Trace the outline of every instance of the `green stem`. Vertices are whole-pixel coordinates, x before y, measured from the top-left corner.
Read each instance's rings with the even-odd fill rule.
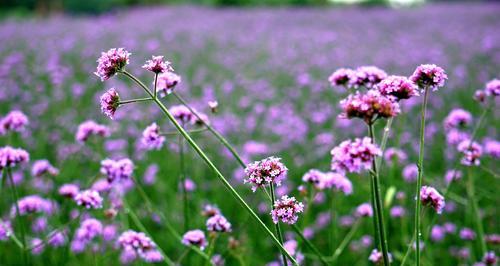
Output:
[[[16,219],[18,224],[20,228],[20,233],[22,245],[23,260],[26,266],[27,264],[28,266],[28,252],[26,248],[27,247],[26,243],[26,239],[25,226],[23,218],[20,213],[19,202],[18,204],[19,199],[19,195],[15,184],[12,175],[11,170],[10,168],[6,168],[6,173],[10,183],[14,202],[15,202],[16,215]]]
[[[380,239],[379,237],[380,235],[378,224],[378,217],[377,206],[375,200],[375,194],[374,177],[370,178],[370,196],[371,194],[370,201],[374,214],[373,217],[372,222],[374,234],[374,243],[378,250],[381,250]]]
[[[179,135],[181,134],[177,131],[171,131],[173,132],[168,132],[160,133],[160,135],[166,136]],[[201,129],[188,130],[187,132],[191,134],[192,133],[196,133],[203,132],[207,130],[206,128],[199,128]]]
[[[189,216],[188,212],[189,212],[188,200],[186,184],[186,172],[184,160],[184,147],[183,138],[180,134],[178,138],[179,146],[180,165],[181,173],[181,182],[182,192],[183,202],[184,232],[186,232],[189,228]],[[182,126],[184,126],[183,123]]]
[[[385,152],[385,150],[390,132],[391,126],[392,128],[393,117],[389,117],[386,123],[386,124],[381,142],[380,148],[382,152],[382,156]],[[383,156],[379,157],[376,161],[377,163],[377,167],[380,168]]]
[[[422,106],[421,115],[420,139],[419,144],[419,157],[417,167],[418,165],[418,173],[416,193],[415,197],[416,201],[415,216],[415,227],[416,253],[416,265],[420,266],[420,250],[421,228],[421,224],[420,218],[421,208],[420,193],[422,184],[423,174],[424,149],[425,141],[425,124],[427,103],[428,101],[429,88],[425,87],[424,90],[424,98]]]
[[[389,254],[387,240],[385,230],[383,213],[383,209],[379,180],[379,175],[376,162],[376,157],[374,157],[372,161],[372,171],[373,187],[374,197],[373,201],[375,202],[376,210],[374,210],[374,214],[376,214],[378,221],[378,228],[380,244],[384,260],[384,265],[390,265]],[[375,144],[374,135],[373,123],[369,123],[369,134],[373,144],[374,142]]]
[[[274,204],[276,200],[275,197],[274,185],[271,181],[270,185],[271,203],[271,208],[273,211],[275,207]],[[278,236],[280,244],[283,245],[283,237],[282,235],[280,226],[279,221],[276,224],[275,222],[276,235]],[[287,256],[283,253],[282,252],[283,262],[284,266],[287,266],[288,264],[286,257]]]
[[[468,184],[466,187],[468,196],[471,203],[472,211],[473,211],[476,224],[476,229],[478,233],[478,239],[480,243],[481,251],[481,255],[482,255],[486,254],[487,250],[487,246],[484,237],[484,229],[482,224],[482,220],[479,213],[477,200],[475,194],[475,187],[472,172],[470,166],[468,169]]]
[[[358,219],[355,223],[351,228],[351,229],[343,240],[334,252],[331,260],[333,263],[335,262],[351,240],[359,228],[359,227],[361,223],[361,219]]]
[[[157,98],[157,83],[158,73],[155,73],[154,82],[154,86],[153,95],[156,100]]]
[[[210,259],[211,258],[214,251],[217,238],[217,233],[215,233],[210,236],[209,246],[208,248],[207,255]],[[203,265],[207,266],[211,264],[209,263],[212,261],[205,261],[207,262]]]
[[[274,235],[271,231],[232,186],[223,175],[219,170],[189,135],[180,125],[168,110],[159,99],[154,99],[154,101],[162,111],[177,129],[186,140],[189,144],[208,166],[211,169],[215,172],[217,176],[223,184],[235,198],[254,219],[264,231],[271,239],[278,248],[284,252],[288,258],[292,261],[294,265],[299,265],[296,261],[286,250],[280,243],[278,239]],[[148,93],[152,96],[151,92],[147,88],[144,84],[128,72],[125,71],[121,73],[130,78],[134,81],[140,86]]]
[[[308,247],[310,249],[314,252],[321,262],[322,264],[327,266],[329,265],[327,261],[326,261],[324,257],[318,249],[304,236],[298,226],[294,224],[292,227],[296,233]]]
[[[140,98],[127,100],[121,101],[120,100],[119,105],[123,105],[131,103],[144,102],[153,100],[152,99],[148,97],[146,98]]]

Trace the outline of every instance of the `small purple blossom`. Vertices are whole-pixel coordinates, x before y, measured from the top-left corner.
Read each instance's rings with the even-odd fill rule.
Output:
[[[349,79],[349,85],[356,88],[363,86],[369,89],[373,88],[384,79],[387,77],[386,72],[379,68],[374,66],[361,66],[356,69],[354,73]]]
[[[115,89],[111,88],[103,94],[100,98],[101,112],[110,118],[113,119],[116,111],[120,104],[120,99],[119,95]]]
[[[113,48],[105,52],[101,52],[101,57],[97,61],[98,65],[97,70],[94,74],[100,77],[101,81],[107,80],[119,72],[123,70],[126,65],[129,64],[129,57],[131,54],[123,48]]]
[[[421,88],[423,89],[427,87],[435,91],[440,87],[443,87],[445,82],[448,78],[445,72],[442,68],[437,66],[433,64],[424,64],[419,66],[418,66],[410,78],[410,80],[417,84]]]
[[[102,198],[97,191],[93,190],[87,190],[83,191],[80,191],[74,198],[75,201],[78,205],[83,206],[87,209],[98,209],[102,208],[102,204],[103,200]]]
[[[397,148],[391,147],[389,148],[387,148],[384,154],[384,158],[388,165],[392,165],[393,162],[400,163],[404,162],[406,161],[408,157],[406,153],[402,150]]]
[[[371,204],[367,203],[363,203],[357,207],[355,211],[355,216],[358,217],[372,217],[373,215],[373,210]]]
[[[231,232],[231,223],[229,223],[225,217],[219,214],[209,217],[206,222],[207,230],[213,232],[223,232],[221,233],[227,232]]]
[[[78,185],[72,184],[64,184],[59,188],[58,192],[61,196],[69,198],[73,198],[79,193],[79,189]]]
[[[48,160],[38,160],[36,161],[35,161],[32,167],[32,175],[36,177],[39,177],[45,174],[49,174],[50,175],[55,176],[59,174],[59,170],[53,166],[52,166]]]
[[[169,71],[173,71],[173,69],[170,62],[169,61],[165,61],[163,60],[164,56],[152,56],[152,59],[146,61],[146,63],[141,67],[152,72],[156,74],[163,73]]]
[[[122,233],[119,237],[117,241],[121,248],[122,248],[122,252],[134,252],[136,256],[131,256],[135,258],[134,259],[138,256],[147,262],[158,262],[163,260],[163,257],[156,247],[156,244],[145,234],[141,232],[137,232],[132,230],[129,230]]]
[[[201,230],[195,229],[197,230],[192,230],[187,232],[183,235],[182,242],[183,244],[187,246],[192,245],[196,246],[203,250],[206,247],[207,243],[205,235]]]
[[[49,215],[53,213],[55,209],[54,203],[37,195],[31,195],[22,198],[18,200],[19,211],[21,216],[34,213],[44,213]],[[11,211],[11,216],[16,216],[16,210],[15,206],[12,206]]]
[[[457,146],[457,150],[461,152],[463,154],[463,158],[461,160],[462,165],[471,166],[475,165],[476,166],[480,165],[480,158],[482,155],[483,150],[481,146],[481,145],[474,141],[471,144],[470,140],[464,140]]]
[[[401,76],[389,76],[383,80],[375,87],[382,95],[390,97],[397,101],[408,99],[415,96],[420,96],[418,88],[414,82],[405,77]]]
[[[370,255],[369,256],[368,260],[374,264],[377,265],[383,265],[383,256],[382,252],[378,251],[377,249],[373,249]],[[393,255],[389,254],[389,261],[392,262],[392,256]]]
[[[79,125],[77,131],[77,132],[75,137],[77,141],[83,143],[87,141],[91,136],[109,137],[111,133],[110,129],[107,126],[99,124],[91,120],[87,120]]]
[[[486,84],[486,86],[485,91],[487,95],[495,97],[500,95],[500,80],[498,79],[494,79],[490,81]]]
[[[173,72],[166,72],[159,75],[158,74],[157,83],[157,89],[159,92],[161,97],[164,97],[172,92],[177,85],[181,82],[181,77]]]
[[[431,230],[430,237],[432,241],[436,242],[440,242],[444,239],[446,232],[445,228],[439,225],[434,225]]]
[[[5,146],[5,147],[0,148],[0,170],[3,170],[5,168],[12,168],[19,164],[23,163],[28,162],[30,158],[28,152],[22,149],[18,148],[13,148],[9,146]]]
[[[470,112],[467,111],[463,109],[457,108],[452,110],[444,120],[443,124],[444,124],[444,129],[449,130],[453,128],[465,127],[469,126],[472,122],[473,118]]]
[[[471,241],[475,239],[476,238],[476,234],[472,229],[465,227],[460,230],[459,235],[462,240],[466,240]]]
[[[298,219],[298,214],[304,212],[304,205],[296,200],[295,197],[288,197],[286,194],[279,199],[274,202],[273,209],[271,212],[272,220],[276,225],[280,220],[285,223],[290,224],[295,224]]]
[[[402,172],[403,177],[406,182],[414,182],[417,180],[418,172],[418,168],[416,164],[412,164],[405,166],[403,169],[403,174]]]
[[[376,145],[372,144],[371,139],[367,137],[362,138],[364,139],[355,138],[354,141],[350,140],[343,141],[340,145],[332,149],[331,152],[332,157],[331,168],[332,170],[337,171],[341,173],[350,172],[354,172],[359,173],[363,170],[369,170],[374,156],[380,156],[382,152]]]
[[[353,191],[353,187],[351,182],[345,175],[338,173],[332,172],[328,172],[323,175],[323,176],[318,186],[319,189],[335,189],[342,192],[346,195],[350,195]]]
[[[5,134],[9,131],[16,132],[22,132],[29,123],[28,117],[22,112],[20,111],[14,110],[9,112],[6,116],[1,119],[0,120],[0,135],[4,135]]]
[[[406,215],[406,211],[404,207],[399,205],[395,205],[397,206],[393,206],[390,210],[390,216],[396,218],[404,217]]]
[[[165,137],[161,135],[160,136],[160,131],[159,126],[155,123],[153,123],[150,125],[143,131],[141,140],[144,145],[149,149],[151,150],[153,149],[158,150],[162,148],[163,144],[165,141]]]
[[[422,186],[420,195],[420,199],[422,203],[424,206],[429,205],[433,208],[435,209],[438,214],[442,214],[441,213],[445,205],[445,200],[444,198],[435,188],[427,186]]]
[[[500,141],[490,139],[488,139],[483,142],[484,147],[484,153],[496,159],[500,159]]]
[[[119,160],[106,159],[101,161],[101,165],[100,172],[106,176],[109,183],[116,181],[127,180],[132,177],[134,168],[134,164],[129,158],[124,158]]]
[[[252,191],[256,191],[258,187],[263,187],[272,183],[276,184],[277,186],[281,185],[282,180],[286,178],[287,172],[288,170],[284,164],[282,163],[280,158],[272,157],[268,157],[268,158],[248,164],[245,170],[246,179],[244,179],[244,183],[248,183],[252,184]]]
[[[340,116],[342,118],[358,118],[362,119],[367,123],[373,123],[374,119],[394,117],[400,113],[400,108],[398,103],[390,100],[388,97],[381,95],[377,90],[371,90],[365,93],[361,93],[357,92],[340,101],[340,104],[343,111]]]
[[[354,70],[345,68],[340,68],[331,74],[328,79],[332,87],[339,86],[347,86],[352,78],[356,76]]]

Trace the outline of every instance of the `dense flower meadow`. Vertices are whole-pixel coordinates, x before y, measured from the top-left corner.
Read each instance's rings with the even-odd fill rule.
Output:
[[[55,16],[47,19],[5,20],[0,23],[0,192],[0,265],[421,265],[497,265],[500,239],[498,202],[500,145],[499,125],[500,63],[500,7],[497,3],[436,5],[398,10],[381,8],[303,9],[211,9],[188,7],[137,8],[94,17]]]

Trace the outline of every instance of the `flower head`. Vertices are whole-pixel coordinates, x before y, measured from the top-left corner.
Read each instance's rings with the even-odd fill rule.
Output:
[[[172,92],[175,87],[181,82],[181,77],[173,72],[165,72],[159,75],[158,74],[157,83],[157,88],[160,93],[160,97],[164,97]]]
[[[383,265],[383,256],[382,252],[378,251],[377,249],[373,249],[368,259],[373,263],[376,265]],[[391,254],[387,254],[389,255],[389,261],[392,261],[392,256]]]
[[[462,240],[466,240],[471,241],[475,239],[476,237],[476,233],[472,229],[465,227],[460,230],[459,235]]]
[[[337,86],[346,86],[348,85],[350,80],[355,77],[355,71],[351,69],[343,68],[341,68],[332,73],[328,79],[332,87]]]
[[[435,209],[438,214],[442,214],[441,213],[445,205],[445,200],[444,198],[435,188],[427,186],[422,186],[420,195],[420,199],[422,203],[424,206],[429,205],[433,208]]]
[[[372,217],[373,215],[373,211],[372,206],[368,203],[363,203],[357,207],[355,211],[355,216],[358,217]]]
[[[161,73],[163,73],[169,71],[173,71],[173,69],[170,62],[168,61],[163,61],[163,56],[152,56],[152,60],[147,60],[145,65],[142,66],[143,68],[148,70],[156,74]]]
[[[485,141],[484,142],[484,151],[485,153],[493,158],[499,159],[500,157],[500,141],[489,139]]]
[[[37,195],[30,195],[19,199],[17,203],[19,207],[19,215],[23,216],[28,214],[37,213],[44,213],[49,215],[53,213],[55,209],[54,203]],[[15,216],[17,213],[16,207],[12,205],[11,212],[11,216]]]
[[[36,177],[39,177],[45,174],[49,174],[50,175],[55,176],[59,174],[59,170],[53,166],[52,166],[48,160],[38,160],[33,164],[32,171],[32,175]]]
[[[102,52],[100,57],[97,61],[98,65],[95,74],[103,81],[107,80],[119,72],[123,70],[125,66],[129,63],[129,59],[130,53],[123,48],[112,48],[106,52]]]
[[[486,86],[485,91],[487,95],[495,97],[500,95],[500,80],[498,79],[494,79],[490,81],[486,84]]]
[[[124,158],[119,160],[106,159],[101,161],[101,165],[100,172],[106,175],[109,183],[111,183],[117,180],[127,180],[131,178],[133,173],[134,168],[134,164],[129,158]]]
[[[58,191],[59,195],[69,198],[74,198],[79,192],[79,188],[77,185],[73,184],[63,184],[59,189]]]
[[[144,260],[148,262],[157,262],[163,260],[163,256],[158,251],[154,242],[145,234],[141,232],[137,232],[132,230],[127,230],[120,235],[117,241],[121,248],[125,251],[129,252],[133,252]]]
[[[311,169],[303,175],[302,180],[304,182],[312,184],[315,188],[320,189],[320,184],[325,175],[326,174],[316,169]]]
[[[402,150],[398,148],[390,147],[385,151],[384,156],[385,161],[387,161],[388,165],[392,165],[393,162],[400,163],[406,161],[408,157],[406,153]]]
[[[107,91],[100,97],[100,101],[101,109],[102,113],[106,115],[110,118],[113,119],[114,115],[116,111],[119,106],[120,99],[119,95],[115,89],[113,88],[112,88]]]
[[[418,86],[406,77],[400,76],[389,76],[384,79],[378,84],[377,84],[376,88],[382,95],[390,97],[397,101],[408,99],[415,96],[419,96]]]
[[[29,154],[25,150],[18,148],[13,148],[9,146],[5,146],[5,147],[0,148],[0,170],[3,170],[5,168],[10,168],[14,167],[19,164],[30,161],[29,160]]]
[[[371,143],[371,138],[365,137],[362,139],[357,138],[353,140],[355,141],[349,140],[343,141],[340,145],[336,147],[331,150],[332,160],[331,165],[331,169],[342,173],[349,172],[354,172],[359,173],[363,170],[367,170],[371,167],[371,163],[375,155],[376,156],[380,156],[382,152],[377,146]]]
[[[444,128],[448,130],[451,129],[461,127],[465,127],[471,124],[473,119],[471,113],[463,109],[457,108],[458,109],[453,109],[444,120],[443,125],[444,123]]]
[[[494,251],[489,251],[485,254],[484,255],[482,259],[482,262],[488,266],[491,266],[496,265],[497,261],[497,259],[496,255]]]
[[[154,149],[158,150],[162,148],[165,138],[164,136],[160,135],[160,130],[157,124],[153,123],[150,125],[143,131],[141,140],[144,145],[149,149]]]
[[[386,72],[379,68],[374,66],[361,66],[356,69],[354,74],[349,80],[349,85],[356,88],[360,86],[364,86],[369,89],[373,88],[384,79],[387,77]]]
[[[205,235],[201,230],[195,229],[197,230],[192,230],[187,232],[183,235],[182,242],[183,244],[187,246],[192,245],[196,246],[203,250],[206,247],[207,243]]]
[[[280,158],[273,157],[269,157],[262,160],[254,162],[248,165],[245,169],[245,174],[247,178],[243,180],[246,183],[252,183],[252,190],[255,192],[257,188],[262,187],[271,183],[275,183],[277,186],[281,186],[281,181],[286,178],[286,175],[288,170],[284,164],[282,163]]]
[[[219,214],[218,214],[209,218],[206,222],[207,229],[208,231],[217,232],[231,232],[231,223],[229,223],[225,217]]]
[[[78,205],[83,206],[87,209],[98,209],[102,208],[102,204],[103,200],[102,198],[97,191],[93,190],[83,190],[85,191],[80,191],[74,198],[75,201]]]
[[[318,186],[319,189],[335,189],[342,192],[346,195],[348,195],[352,194],[353,188],[351,181],[344,175],[339,173],[333,172],[326,172],[322,177]]]
[[[75,137],[77,141],[81,142],[82,143],[86,142],[91,136],[96,135],[94,136],[106,137],[110,136],[111,132],[109,128],[107,126],[99,124],[91,120],[89,120],[82,123],[78,126],[77,132]]]
[[[410,78],[410,80],[417,84],[421,88],[429,87],[434,90],[438,90],[438,87],[443,87],[445,82],[448,78],[447,75],[443,69],[439,67],[434,64],[423,64],[418,66]]]
[[[480,158],[482,155],[483,150],[481,146],[481,145],[473,141],[471,144],[470,140],[463,140],[457,147],[458,151],[462,152],[463,156],[462,160],[461,161],[462,164],[468,166],[476,165],[476,166],[480,165]]]
[[[357,93],[352,94],[340,102],[341,107],[343,112],[341,113],[340,117],[349,119],[354,118],[361,118],[367,123],[372,123],[375,118],[385,118],[394,117],[400,113],[400,108],[398,103],[393,101],[387,97],[382,95],[377,90],[371,90],[365,93],[355,92]]]
[[[5,241],[9,239],[12,234],[12,230],[11,225],[9,221],[5,221],[1,219],[0,220],[0,241]]]
[[[8,113],[4,118],[0,119],[0,135],[6,134],[9,131],[18,132],[22,132],[29,123],[29,121],[27,117],[23,112],[15,110],[13,110]]]
[[[272,220],[276,225],[280,220],[285,223],[291,224],[295,224],[298,219],[298,214],[304,212],[304,207],[303,203],[299,202],[293,197],[288,197],[286,194],[279,199],[274,202],[273,209],[271,212]]]

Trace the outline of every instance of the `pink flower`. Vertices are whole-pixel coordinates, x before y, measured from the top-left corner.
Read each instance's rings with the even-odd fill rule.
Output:
[[[13,148],[9,146],[5,146],[5,147],[0,148],[0,170],[3,170],[5,168],[10,168],[14,167],[19,164],[24,163],[29,161],[29,155],[25,150],[18,148]]]
[[[87,120],[79,125],[77,130],[76,137],[75,135],[76,140],[82,143],[87,141],[90,137],[90,136],[94,135],[102,137],[106,137],[110,136],[111,132],[109,128],[107,126],[99,124],[91,120]]]
[[[218,102],[216,101],[208,101],[208,105],[212,112],[212,113],[216,113],[217,112]]]
[[[134,259],[138,256],[137,255],[147,262],[154,262],[163,261],[163,256],[158,251],[155,243],[145,234],[141,232],[137,232],[132,230],[127,230],[120,235],[117,241],[120,246],[123,250],[123,252],[132,252],[135,254]]]
[[[102,198],[97,191],[93,190],[86,190],[78,193],[74,198],[75,201],[78,205],[83,206],[87,209],[98,209],[102,208],[102,204],[103,200]]]
[[[424,206],[429,205],[433,208],[435,209],[438,214],[442,214],[441,213],[445,205],[445,200],[444,198],[435,188],[427,186],[422,186],[420,195],[420,199],[422,203]]]
[[[158,74],[157,83],[157,89],[159,92],[161,97],[164,97],[172,92],[175,87],[181,82],[181,77],[178,75],[172,72],[166,72],[159,75]]]
[[[363,86],[369,89],[373,88],[384,79],[387,77],[386,72],[377,67],[373,66],[361,66],[356,69],[354,74],[349,79],[349,85],[353,87],[358,88],[359,86]]]
[[[5,134],[9,131],[18,132],[22,132],[29,123],[29,121],[26,115],[20,111],[14,110],[15,111],[10,111],[4,118],[0,119],[0,135],[4,135]]]
[[[485,91],[487,95],[496,97],[496,96],[500,95],[500,80],[498,79],[494,79],[490,81],[486,84],[486,86]]]
[[[196,246],[203,250],[206,247],[207,243],[205,235],[201,230],[195,229],[197,230],[192,230],[187,232],[183,235],[182,242],[183,244],[187,246],[192,245]]]
[[[458,151],[462,152],[463,153],[463,157],[461,161],[462,164],[468,166],[476,165],[476,166],[480,165],[480,158],[482,155],[482,149],[481,145],[476,142],[470,142],[470,140],[463,140],[457,147]]]
[[[408,99],[415,96],[419,96],[418,86],[406,77],[400,76],[389,76],[382,80],[376,87],[379,92],[383,95],[393,97],[397,101]]]
[[[114,115],[116,111],[119,106],[120,99],[119,95],[114,88],[111,88],[101,96],[100,101],[101,107],[101,111],[110,118],[113,119]]]
[[[367,123],[372,123],[374,119],[394,117],[400,113],[400,108],[398,103],[390,100],[388,97],[381,95],[377,90],[371,90],[366,93],[357,93],[349,95],[348,97],[340,102],[341,107],[343,111],[340,117],[349,119],[357,117],[363,119]]]
[[[155,73],[155,74],[162,73],[169,71],[173,71],[173,67],[172,69],[171,64],[169,61],[163,61],[163,56],[152,56],[152,60],[147,60],[145,65],[142,66],[143,68]]]
[[[349,140],[344,141],[338,146],[332,149],[331,152],[332,158],[331,169],[342,173],[349,172],[354,172],[359,173],[363,170],[368,170],[371,166],[372,161],[375,156],[380,156],[382,152],[377,146],[371,143],[371,138],[365,137],[362,139],[357,138],[353,141]]]
[[[110,78],[114,75],[123,70],[125,66],[129,63],[129,59],[130,53],[122,48],[113,48],[105,52],[101,52],[101,57],[97,61],[98,65],[95,74],[102,79],[100,81],[104,81]]]
[[[410,80],[417,84],[420,88],[424,89],[426,86],[434,90],[434,91],[438,89],[438,87],[443,87],[445,82],[448,78],[445,72],[442,68],[437,66],[433,64],[424,64],[419,66],[418,66],[410,78]]]
[[[355,77],[355,72],[351,69],[343,68],[341,68],[332,73],[328,79],[332,87],[337,86],[346,86],[348,85],[350,80]]]
[[[473,118],[470,112],[467,111],[463,109],[457,108],[452,110],[444,120],[443,124],[445,129],[448,130],[455,128],[462,127],[466,127],[472,123]]]
[[[231,232],[231,223],[229,223],[225,217],[219,214],[209,217],[206,223],[207,229],[207,230],[213,232]]]
[[[134,168],[134,164],[128,157],[123,159],[117,160],[106,159],[101,161],[101,165],[100,172],[106,175],[109,183],[111,183],[115,181],[128,180],[132,177],[133,172]]]
[[[363,203],[356,208],[355,212],[355,216],[358,217],[372,217],[373,215],[373,211],[372,206],[368,203]]]
[[[318,186],[321,189],[335,189],[339,191],[341,191],[346,195],[348,195],[352,194],[353,189],[351,181],[346,177],[342,174],[333,172],[326,172],[322,177]]]
[[[293,197],[288,197],[286,194],[279,199],[274,202],[273,209],[271,212],[272,220],[276,225],[280,220],[285,223],[290,224],[295,224],[298,219],[298,214],[304,212],[304,207],[303,203],[299,202]]]
[[[147,148],[151,150],[154,149],[158,150],[162,148],[163,144],[165,141],[165,137],[161,135],[160,134],[160,130],[157,124],[153,123],[147,127],[146,128],[143,132],[141,141]]]
[[[74,198],[79,192],[79,188],[77,185],[73,184],[65,184],[61,186],[58,191],[59,193],[59,195],[70,198]]]
[[[275,183],[277,186],[281,186],[281,181],[285,178],[288,170],[284,164],[280,162],[281,158],[269,157],[259,161],[257,161],[248,165],[245,169],[246,179],[244,179],[244,183],[252,183],[252,191],[256,191],[257,188],[262,187],[271,183]]]
[[[48,160],[38,160],[33,164],[32,171],[32,175],[36,177],[39,177],[45,174],[49,174],[50,175],[55,176],[59,174],[59,170],[53,166],[52,166]]]

